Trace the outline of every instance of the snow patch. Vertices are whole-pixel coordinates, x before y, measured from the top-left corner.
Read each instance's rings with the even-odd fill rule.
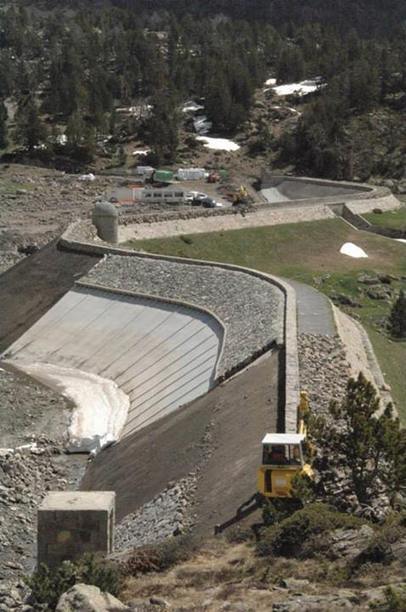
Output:
[[[397,241],[402,243],[406,243],[406,239],[394,239]]]
[[[311,80],[306,80],[301,82],[286,84],[278,86],[273,87],[273,91],[279,96],[285,96],[294,94],[300,96],[304,96],[308,94],[316,91],[326,84],[322,84],[320,78],[316,78]]]
[[[0,457],[2,457],[16,453],[27,451],[30,451],[30,453],[36,455],[40,455],[44,454],[45,450],[43,448],[39,448],[36,442],[26,444],[12,448],[0,448]]]
[[[132,152],[132,155],[135,156],[143,156],[147,155],[150,151],[151,150],[147,148],[147,149],[140,150],[136,150]]]
[[[73,402],[74,406],[68,430],[69,443],[67,447],[70,452],[88,452],[95,454],[104,447],[118,440],[126,421],[130,403],[128,396],[122,391],[114,381],[103,378],[98,375],[72,368],[39,362],[30,364],[12,364],[17,368],[54,390]]]
[[[96,178],[94,174],[92,173],[87,174],[79,175],[78,180],[83,181],[88,181],[93,182]]]
[[[202,135],[204,135],[208,133],[212,127],[212,122],[208,120],[208,119],[206,115],[202,115],[197,117],[193,120],[193,122],[194,128],[196,132]]]
[[[340,253],[354,258],[368,258],[368,256],[364,250],[356,245],[352,243],[344,243],[340,249]]]
[[[204,106],[198,104],[193,101],[187,101],[182,108],[182,112],[186,113],[187,112],[196,112],[204,109]]]
[[[203,142],[205,147],[209,149],[218,150],[232,151],[236,151],[240,149],[240,146],[236,143],[228,139],[221,138],[217,138],[205,136],[197,136],[196,140]]]
[[[270,78],[266,80],[265,83],[266,86],[275,86],[277,81],[276,78]]]

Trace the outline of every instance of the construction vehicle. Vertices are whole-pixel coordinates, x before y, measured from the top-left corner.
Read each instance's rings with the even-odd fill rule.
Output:
[[[207,182],[210,183],[215,183],[219,182],[220,178],[220,174],[215,171],[211,171],[208,176],[207,178]]]
[[[284,499],[294,504],[298,501],[294,498],[293,480],[297,474],[313,478],[313,472],[310,464],[305,461],[305,452],[311,455],[314,449],[306,442],[307,432],[307,423],[310,412],[309,400],[306,392],[302,391],[300,395],[300,401],[297,411],[297,433],[267,433],[262,441],[262,462],[257,473],[257,492],[248,500],[238,508],[235,515],[225,522],[215,526],[215,534],[221,533],[225,529],[246,517],[261,507],[266,499]]]
[[[303,390],[298,408],[297,425],[297,433],[267,433],[262,441],[262,464],[258,470],[257,487],[259,494],[267,498],[293,498],[292,481],[298,475],[312,476],[312,469],[309,463],[306,463],[304,456],[304,445],[307,433],[307,420],[310,410],[307,394]]]
[[[239,189],[234,193],[233,198],[233,205],[247,204],[248,202],[248,192],[245,186],[241,185]]]

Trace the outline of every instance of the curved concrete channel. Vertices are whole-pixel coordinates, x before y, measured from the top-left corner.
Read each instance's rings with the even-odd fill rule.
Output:
[[[217,364],[223,344],[224,329],[217,319],[204,311],[150,299],[106,292],[93,288],[77,286],[69,292],[7,350],[6,363],[45,382],[50,371],[63,388],[68,369],[70,378],[77,376],[78,384],[86,384],[83,372],[95,374],[104,381],[114,381],[129,399],[129,410],[123,432],[124,436],[137,430],[168,414],[180,406],[205,393],[214,385]],[[65,389],[68,396],[77,401],[89,402],[89,398],[74,389],[72,393]],[[66,369],[56,371],[55,366]]]
[[[281,175],[275,175],[268,173],[263,176],[261,193],[269,204],[277,204],[287,202],[298,202],[306,200],[313,202],[318,201],[327,202],[331,200],[339,199],[346,200],[348,196],[353,197],[356,195],[371,195],[374,191],[373,187],[361,184],[318,179],[314,179],[306,177],[293,177]]]

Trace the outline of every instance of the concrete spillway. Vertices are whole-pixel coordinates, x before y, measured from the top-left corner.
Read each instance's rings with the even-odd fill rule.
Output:
[[[342,198],[363,192],[367,193],[373,189],[366,186],[336,181],[331,181],[307,178],[280,176],[273,176],[270,174],[263,178],[262,183],[263,187],[261,191],[266,200],[270,203],[293,202],[300,200],[312,200]]]
[[[134,432],[208,391],[214,383],[217,364],[223,341],[223,327],[216,318],[205,312],[175,304],[147,298],[122,295],[81,287],[70,291],[10,347],[3,357],[10,364],[27,371],[34,364],[45,364],[62,369],[69,369],[70,382],[74,371],[92,373],[104,380],[114,381],[118,387],[129,399],[129,409],[123,435]],[[77,375],[82,380],[87,377]]]

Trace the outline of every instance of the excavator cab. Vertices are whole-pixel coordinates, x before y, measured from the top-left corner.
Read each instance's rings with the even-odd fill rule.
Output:
[[[262,464],[258,471],[258,491],[264,496],[268,498],[292,497],[292,479],[298,474],[306,474],[311,477],[311,466],[305,463],[303,453],[303,444],[305,437],[304,433],[294,434],[275,434],[271,433],[266,435],[262,441]]]

